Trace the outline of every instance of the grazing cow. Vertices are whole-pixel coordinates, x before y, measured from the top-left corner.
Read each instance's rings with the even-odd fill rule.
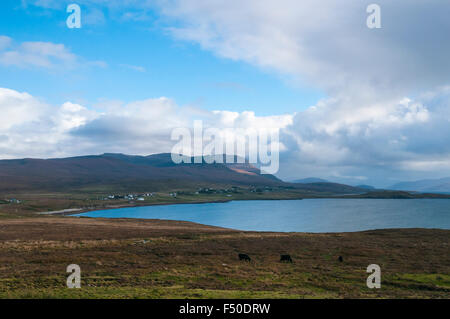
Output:
[[[289,255],[280,255],[280,262],[286,262],[291,263],[293,262],[291,256]]]
[[[341,256],[339,256],[338,259],[339,262],[343,262],[343,257]]]
[[[250,262],[251,260],[251,258],[246,254],[239,254],[239,260],[241,261],[245,261]]]

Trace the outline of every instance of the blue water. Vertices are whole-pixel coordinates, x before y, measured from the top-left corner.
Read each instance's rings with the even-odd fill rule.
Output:
[[[192,204],[186,204],[125,208],[91,212],[78,215],[79,216],[114,218],[135,218],[177,220],[189,221],[203,224],[250,231],[303,232],[349,232],[376,229],[397,228],[431,228],[450,229],[450,199],[411,199],[407,200],[397,199],[306,199],[300,200],[235,201],[224,203]]]

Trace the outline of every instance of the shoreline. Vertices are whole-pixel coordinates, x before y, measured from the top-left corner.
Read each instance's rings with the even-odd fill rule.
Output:
[[[91,212],[106,210],[111,210],[125,208],[143,207],[158,206],[175,205],[194,204],[198,204],[221,203],[226,203],[234,200],[215,200],[213,201],[186,202],[176,203],[159,203],[137,204],[130,204],[116,205],[104,207],[99,208],[99,207],[74,208],[55,211],[45,212],[40,212],[35,214],[41,215],[56,216],[71,216]]]
[[[426,199],[450,199],[450,198],[444,198],[440,197],[436,198],[381,198],[359,197],[317,197],[307,198],[301,197],[303,198],[271,198],[249,199],[229,199],[205,201],[184,202],[172,203],[136,203],[120,204],[103,207],[82,207],[65,209],[53,211],[45,212],[39,212],[35,213],[36,215],[47,216],[72,216],[85,213],[106,210],[112,210],[126,208],[144,207],[159,206],[178,205],[195,204],[195,205],[202,204],[223,203],[227,203],[235,201],[273,201],[278,200],[285,201],[313,199],[358,199],[362,200],[366,199],[397,200],[404,200],[415,199],[419,200]]]
[[[188,202],[170,203],[155,203],[139,204],[137,203],[121,204],[98,208],[99,207],[73,208],[53,211],[45,212],[34,213],[38,215],[59,216],[71,216],[84,213],[105,210],[109,210],[125,208],[143,207],[158,206],[174,205],[197,204],[225,203],[236,201],[256,201],[261,200],[265,201],[274,200],[293,200],[316,199],[326,199],[324,198],[303,198],[271,198],[249,199],[225,199],[221,200],[201,201]],[[334,199],[329,197],[325,198]]]

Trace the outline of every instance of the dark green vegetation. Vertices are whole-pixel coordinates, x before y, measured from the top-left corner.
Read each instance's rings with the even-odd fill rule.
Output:
[[[450,298],[450,231],[410,229],[406,230],[385,230],[337,234],[299,234],[240,232],[183,222],[146,220],[113,220],[61,217],[43,217],[32,219],[0,220],[0,247],[0,297],[41,298],[113,298],[357,298]],[[73,263],[80,265],[82,272],[82,288],[78,290],[66,289],[66,266]],[[374,262],[382,268],[382,289],[369,290],[366,285],[366,267]],[[294,263],[279,263],[280,254],[291,254]],[[238,253],[245,253],[251,256],[252,262],[239,262]],[[338,256],[344,256],[344,262],[338,262]]]

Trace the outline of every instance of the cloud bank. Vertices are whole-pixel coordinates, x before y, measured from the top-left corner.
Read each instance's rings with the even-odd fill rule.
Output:
[[[127,103],[113,102],[100,104],[90,109],[78,104],[67,102],[60,106],[53,106],[45,103],[27,93],[19,92],[10,89],[0,88],[0,113],[5,114],[0,120],[0,158],[40,157],[44,158],[93,154],[101,152],[118,152],[145,155],[162,152],[170,152],[176,142],[171,140],[172,129],[192,127],[194,120],[202,119],[206,126],[220,129],[239,128],[272,129],[286,127],[292,123],[292,115],[257,117],[254,112],[207,111],[188,107],[179,107],[173,100],[163,97]]]
[[[69,102],[59,106],[49,105],[28,94],[8,89],[0,89],[0,111],[3,115],[0,121],[0,158],[41,157],[45,158],[116,152],[144,155],[170,151],[175,142],[170,139],[172,129],[179,127],[192,127],[194,120],[202,119],[207,127],[223,129],[233,128],[256,129],[280,128],[280,141],[282,145],[280,177],[293,179],[297,176],[316,175],[353,183],[370,180],[375,183],[386,183],[386,171],[394,178],[403,179],[409,176],[440,176],[450,173],[450,145],[447,140],[450,135],[450,87],[444,87],[437,91],[425,94],[414,100],[409,99],[393,100],[389,103],[363,105],[356,110],[350,107],[347,100],[333,99],[325,100],[303,112],[288,115],[259,117],[253,112],[208,111],[179,106],[172,100],[164,97],[128,103],[110,102],[91,108]]]

